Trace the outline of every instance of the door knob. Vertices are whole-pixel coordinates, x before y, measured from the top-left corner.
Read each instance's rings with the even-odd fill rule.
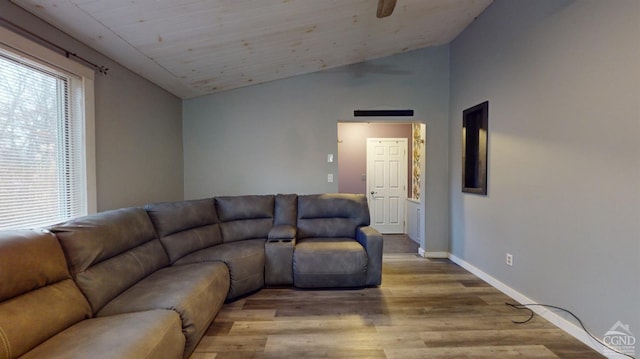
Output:
[[[373,195],[377,193],[378,192],[372,191],[371,190],[370,194]]]

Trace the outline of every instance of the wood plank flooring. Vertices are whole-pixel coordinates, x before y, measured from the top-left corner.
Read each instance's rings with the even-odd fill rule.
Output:
[[[385,254],[400,253],[418,253],[418,249],[419,247],[418,243],[409,238],[406,234],[399,234],[395,235],[384,235],[384,244],[383,249]]]
[[[268,288],[224,306],[191,357],[195,359],[258,358],[543,358],[602,358],[602,356],[538,316],[526,324],[513,324],[512,320],[525,320],[529,314],[508,307],[504,303],[514,301],[449,260],[430,260],[411,254],[387,252],[383,261],[383,282],[380,287],[351,290],[301,290],[289,288]]]

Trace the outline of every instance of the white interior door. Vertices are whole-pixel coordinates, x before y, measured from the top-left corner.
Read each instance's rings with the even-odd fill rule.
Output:
[[[367,143],[367,185],[371,218],[371,226],[384,234],[397,233],[405,233],[405,209],[407,194],[407,154],[408,142],[406,138],[368,138]]]

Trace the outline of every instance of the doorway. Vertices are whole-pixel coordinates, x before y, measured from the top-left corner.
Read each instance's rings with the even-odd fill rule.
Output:
[[[403,199],[397,204],[404,209],[404,219],[398,219],[402,224],[402,228],[392,232],[406,234],[423,248],[425,243],[424,232],[425,219],[424,202],[424,183],[423,176],[425,168],[425,141],[426,133],[425,124],[421,123],[401,122],[338,122],[338,188],[340,193],[354,193],[365,194],[371,203],[371,195],[366,180],[372,176],[368,173],[366,155],[368,138],[386,139],[391,138],[403,138],[407,140],[407,154],[404,169],[406,173],[406,192]],[[376,220],[372,211],[372,222]]]

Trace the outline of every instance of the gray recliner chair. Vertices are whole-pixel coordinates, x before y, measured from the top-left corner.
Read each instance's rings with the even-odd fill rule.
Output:
[[[294,286],[304,288],[356,287],[381,285],[383,243],[381,234],[369,226],[370,220],[366,196],[351,194],[324,194],[320,195],[298,195],[297,222],[297,235],[293,256],[293,276]]]

